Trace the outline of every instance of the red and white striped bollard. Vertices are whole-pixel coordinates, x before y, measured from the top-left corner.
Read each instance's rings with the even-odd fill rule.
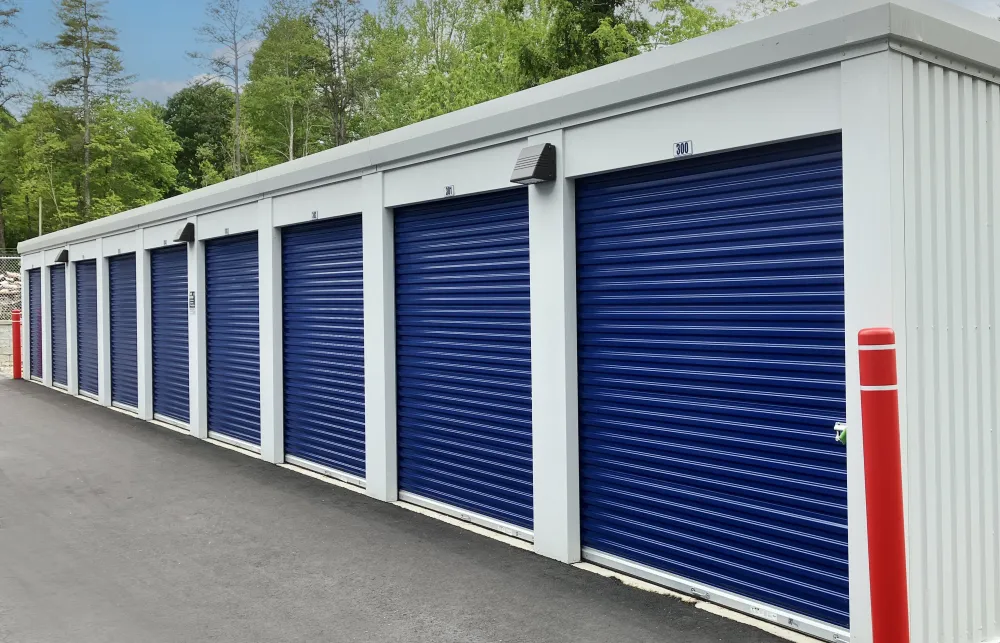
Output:
[[[895,334],[890,328],[870,328],[859,332],[861,402],[871,596],[873,643],[909,643],[908,600],[901,456]]]

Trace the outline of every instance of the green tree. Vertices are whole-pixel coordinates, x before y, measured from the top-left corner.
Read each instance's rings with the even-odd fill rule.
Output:
[[[79,209],[78,182],[82,169],[81,156],[82,137],[78,114],[72,109],[37,96],[20,121],[0,138],[0,176],[4,185],[6,241],[12,245],[37,234],[37,203],[42,200],[44,231],[49,232],[80,223],[86,220]]]
[[[117,31],[109,25],[105,12],[107,0],[58,0],[57,17],[63,29],[54,41],[43,44],[43,48],[56,54],[58,66],[68,74],[55,82],[51,88],[52,94],[67,100],[81,112],[83,129],[81,189],[84,218],[89,219],[91,211],[91,130],[94,123],[94,103],[123,95],[131,79],[124,74],[117,44]]]
[[[162,107],[149,102],[130,100],[104,100],[97,107],[93,138],[95,157],[93,165],[94,201],[94,214],[99,217],[106,216],[160,200],[174,188],[178,173],[174,160],[181,148],[170,129],[160,118]]]
[[[242,121],[242,95],[247,66],[252,56],[254,47],[254,23],[251,15],[240,0],[212,0],[206,7],[206,22],[197,30],[200,37],[211,49],[207,52],[189,52],[189,56],[202,62],[214,79],[223,79],[232,87],[234,95],[234,108],[232,112],[232,130],[229,139],[232,145],[231,157],[231,176],[238,177],[243,173],[244,152],[242,145],[246,137]]]
[[[355,72],[359,65],[359,34],[365,14],[359,0],[315,0],[311,8],[311,18],[318,36],[325,48],[325,57],[318,69],[320,100],[326,111],[326,119],[329,125],[329,146],[338,146],[350,141],[353,135],[350,128],[363,89],[359,83],[360,79]]]
[[[731,17],[740,22],[744,22],[798,6],[796,0],[741,0],[733,9],[730,13]]]
[[[398,0],[384,0],[377,14],[365,15],[359,34],[359,62],[353,73],[355,87],[359,89],[353,129],[358,137],[369,136],[510,93],[527,85],[518,57],[519,47],[544,36],[543,22],[535,18],[523,20],[506,15],[499,0],[415,0],[410,6]]]
[[[650,7],[658,14],[660,19],[652,25],[652,46],[670,45],[733,26],[739,22],[733,15],[721,13],[701,0],[652,0]]]
[[[407,23],[404,0],[380,0],[379,11],[364,16],[358,35],[358,65],[351,73],[360,89],[352,128],[358,139],[400,127],[414,122],[415,118],[411,108],[419,91],[423,62],[418,59],[415,43]]]
[[[513,18],[504,12],[500,0],[479,0],[461,25],[460,48],[451,54],[448,66],[432,66],[422,81],[414,103],[414,114],[418,121],[515,92],[531,83],[520,64],[518,53],[524,47],[545,38],[547,24],[539,12],[532,10],[529,19]]]
[[[643,6],[630,0],[546,0],[531,8],[521,0],[506,0],[506,11],[525,20],[536,19],[534,13],[539,11],[547,23],[547,29],[543,40],[524,43],[518,55],[525,74],[526,86],[532,86],[571,75],[640,53],[650,38],[650,24],[643,14]]]
[[[321,69],[328,54],[313,25],[307,16],[287,9],[284,5],[273,5],[262,24],[264,38],[256,52],[249,69],[249,81],[246,87],[245,102],[247,121],[256,136],[267,165],[293,160],[327,147],[324,134],[329,132],[325,111],[320,107],[318,87]]]
[[[183,192],[216,183],[225,176],[228,164],[228,151],[231,147],[231,128],[235,99],[232,91],[222,83],[212,82],[192,85],[179,91],[167,100],[164,118],[165,122],[173,131],[180,145],[176,163],[178,173],[177,190]]]
[[[36,234],[37,203],[42,202],[44,232],[50,232],[159,200],[169,193],[176,179],[175,157],[180,148],[172,132],[160,119],[162,107],[146,102],[107,98],[93,104],[91,176],[92,208],[90,216],[85,215],[79,205],[81,199],[80,184],[83,167],[81,150],[83,145],[82,126],[78,110],[37,96],[16,126],[0,136],[0,177],[3,181],[8,243],[17,243]]]

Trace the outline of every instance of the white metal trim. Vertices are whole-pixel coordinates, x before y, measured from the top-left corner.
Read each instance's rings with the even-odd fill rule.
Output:
[[[77,395],[80,397],[88,399],[99,403],[99,397],[96,395],[86,391],[80,390]]]
[[[135,230],[130,230],[126,228],[124,231],[117,230],[112,234],[102,237],[102,243],[100,249],[103,257],[106,258],[129,254],[136,252],[136,241],[137,235]]]
[[[151,251],[144,249],[145,230],[141,229],[136,232],[136,242],[137,250],[135,254],[136,270],[137,348],[137,403],[139,417],[146,421],[153,417],[153,361]]]
[[[128,414],[136,416],[138,419],[138,408],[133,406],[127,405],[117,402],[112,401],[111,408],[121,411],[125,412]]]
[[[281,462],[284,452],[283,318],[282,245],[281,229],[274,227],[274,201],[268,197],[257,203],[258,231],[258,269],[259,335],[261,455],[264,460],[275,464]]]
[[[360,176],[352,179],[334,180],[326,184],[311,188],[289,191],[277,196],[265,195],[264,198],[273,198],[273,226],[281,227],[360,214],[363,207],[363,182]]]
[[[52,369],[53,364],[52,347],[52,316],[51,265],[44,265],[39,269],[40,277],[41,297],[40,301],[42,356],[42,380],[46,386],[52,386],[53,382]]]
[[[562,130],[529,139],[530,144],[548,143],[556,146],[557,180],[528,187],[529,209],[530,327],[532,447],[533,513],[534,552],[567,564],[580,560],[580,496],[577,359],[576,221],[575,183],[565,177],[565,137]]]
[[[722,605],[762,620],[774,623],[786,628],[828,641],[839,643],[850,642],[850,633],[839,628],[791,612],[749,599],[703,584],[604,553],[585,546],[582,551],[582,559],[692,596],[705,601]]]
[[[398,496],[400,501],[406,502],[473,524],[528,542],[534,542],[533,532],[524,528],[448,505],[413,493],[400,490]]]
[[[363,254],[363,276],[365,430],[366,494],[387,503],[397,500],[398,482],[397,451],[395,313],[395,293],[393,212],[383,206],[383,173],[376,173],[363,177],[364,206],[362,216]]]
[[[206,308],[205,243],[197,241],[188,246],[188,282],[189,296],[193,292],[195,300],[194,310],[188,309],[189,355],[189,406],[190,428],[192,435],[203,439],[207,437],[207,334]],[[188,221],[196,224],[196,220],[192,217]]]
[[[840,131],[842,124],[841,88],[841,65],[839,60],[795,74],[767,78],[752,84],[739,84],[727,90],[697,95],[685,100],[671,100],[611,117],[596,119],[564,130],[564,145],[557,157],[565,169],[565,177],[577,178],[654,164],[677,162],[672,153],[674,141],[693,140],[694,155],[698,156],[791,140],[797,140]],[[739,113],[733,113],[732,104],[740,104]]]
[[[68,392],[68,386],[61,384],[57,382],[53,382],[52,387],[53,388],[64,392]]]
[[[151,419],[164,424],[168,424],[178,428],[184,429],[185,431],[190,432],[190,429],[188,424],[158,413],[154,413]]]
[[[259,455],[261,450],[259,446],[237,439],[225,435],[214,431],[208,431],[208,438],[240,449],[252,452]]]
[[[297,466],[336,480],[356,486],[362,489],[367,485],[364,479],[354,475],[314,463],[308,460],[298,457],[285,454],[284,459],[285,463]]]
[[[67,390],[72,395],[76,395],[79,391],[79,373],[78,324],[78,310],[76,280],[77,282],[77,263],[71,261],[66,264],[65,273],[67,352]]]
[[[257,232],[259,227],[258,216],[258,199],[241,205],[197,215],[197,221],[195,225],[195,234],[198,241],[203,241]]]
[[[32,269],[40,268],[44,259],[44,255],[43,251],[39,250],[26,254],[22,253],[21,260],[21,268],[22,272],[26,272]]]

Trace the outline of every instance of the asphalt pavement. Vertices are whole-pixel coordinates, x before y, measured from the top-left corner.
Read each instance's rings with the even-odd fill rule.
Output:
[[[0,379],[0,643],[400,642],[552,643],[750,643],[779,641],[774,636],[706,612],[672,598],[639,590],[435,520],[28,382]]]

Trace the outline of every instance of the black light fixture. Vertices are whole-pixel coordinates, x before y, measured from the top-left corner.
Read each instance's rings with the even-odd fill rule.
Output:
[[[187,222],[183,227],[176,235],[174,239],[175,243],[181,242],[190,243],[195,241],[195,233],[194,224],[191,222]]]
[[[556,147],[549,143],[545,143],[524,148],[520,153],[510,180],[514,183],[525,185],[534,184],[556,180]]]
[[[63,248],[58,254],[55,260],[56,263],[68,263],[69,257],[68,253],[68,249]]]

